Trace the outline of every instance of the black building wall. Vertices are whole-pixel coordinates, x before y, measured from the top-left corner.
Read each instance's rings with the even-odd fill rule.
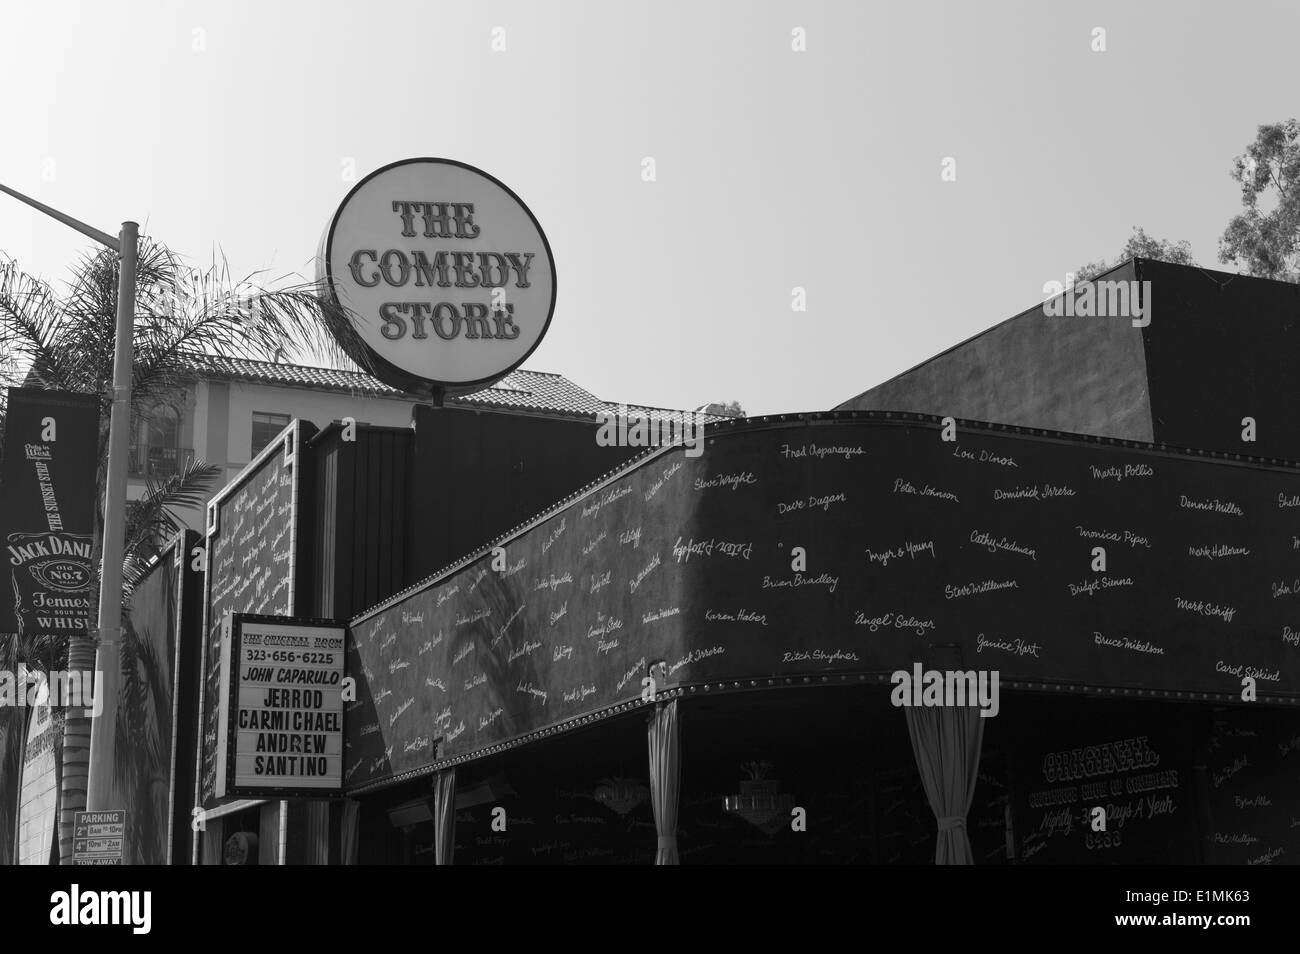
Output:
[[[335,423],[323,430],[312,443],[315,466],[315,498],[311,616],[343,620],[401,590],[412,581],[409,558],[410,474],[413,435],[410,429],[357,424],[349,441],[342,425]]]
[[[311,580],[299,587],[313,616],[345,620],[426,577],[523,522],[640,453],[641,447],[598,447],[596,420],[571,419],[418,405],[414,414],[414,429],[356,425],[353,440],[344,440],[344,426],[334,422],[311,441],[314,507],[302,526],[311,528]]]
[[[1300,459],[1300,419],[1291,412],[1300,400],[1300,378],[1292,358],[1300,344],[1300,285],[1136,258],[1097,277],[1102,281],[1151,281],[1151,323],[1139,329],[1124,317],[1046,317],[1040,304],[841,404],[838,409],[905,411],[1292,460]],[[1242,418],[1256,420],[1256,442],[1242,442]]]
[[[1140,261],[1139,278],[1151,281],[1155,305],[1153,322],[1143,330],[1150,386],[1150,410],[1156,442],[1300,461],[1300,420],[1294,412],[1300,404],[1300,376],[1295,367],[1295,355],[1300,347],[1300,285],[1150,261]],[[1257,442],[1242,442],[1242,418],[1250,416],[1257,422]]]
[[[595,419],[567,419],[452,408],[420,407],[416,408],[411,493],[412,582],[436,572],[636,456],[642,448],[597,446]]]
[[[1125,319],[1049,318],[1040,304],[839,405],[838,410],[881,410],[904,411],[1142,441],[1154,441],[1142,331]],[[1136,278],[1135,264],[1131,262],[1104,274],[1107,280],[1128,281]]]

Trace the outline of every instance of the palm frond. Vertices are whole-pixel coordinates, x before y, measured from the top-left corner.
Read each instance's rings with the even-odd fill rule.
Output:
[[[132,608],[134,595],[137,588],[152,568],[152,554],[147,555],[131,550],[124,550],[121,583],[121,614],[124,627]]]
[[[255,272],[239,280],[232,277],[227,261],[218,255],[206,270],[180,269],[169,288],[137,316],[134,388],[153,393],[173,387],[188,374],[190,354],[207,354],[275,361],[283,356],[310,357],[337,364],[348,358],[331,333],[330,311],[315,282],[284,283],[299,276],[282,276],[272,280],[263,272]]]
[[[67,656],[68,642],[68,635],[46,634],[35,635],[25,634],[20,637],[15,636],[11,652],[15,660],[25,665],[30,669],[37,669],[47,673],[61,668]]]
[[[267,360],[302,357],[345,368],[354,363],[350,355],[367,356],[365,349],[340,347],[335,334],[356,336],[342,311],[326,297],[319,284],[291,274],[274,278],[262,270],[237,279],[219,251],[206,269],[191,268],[161,242],[144,235],[138,252],[133,352],[132,401],[135,412],[147,412],[156,398],[184,383],[191,374],[192,355],[204,354]],[[81,256],[64,296],[8,259],[0,259],[0,374],[11,381],[29,370],[48,387],[101,395],[107,412],[113,366],[119,260],[111,249],[98,249]]]
[[[18,383],[16,376],[32,371],[49,387],[77,390],[72,384],[74,358],[67,353],[61,340],[64,323],[62,304],[48,284],[22,270],[15,259],[1,258],[0,263],[0,353],[5,356],[6,379],[12,383]]]
[[[222,475],[222,467],[208,464],[197,458],[185,460],[176,473],[161,480],[148,477],[145,495],[128,507],[124,552],[132,554],[139,560],[146,560],[157,552],[163,542],[181,530],[185,525],[174,512],[180,509],[201,509]]]
[[[165,788],[169,767],[170,715],[170,682],[152,636],[148,631],[138,633],[133,625],[124,626],[120,647],[120,703],[115,728],[117,751],[124,754],[115,763],[115,779],[127,805],[135,812],[142,838],[138,840],[144,863],[156,864],[160,859],[155,857],[161,810],[165,813],[165,800],[161,806],[154,796],[155,783],[161,782]]]

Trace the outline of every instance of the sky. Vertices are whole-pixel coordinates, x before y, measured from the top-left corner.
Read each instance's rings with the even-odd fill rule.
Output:
[[[220,250],[236,273],[310,277],[322,231],[356,178],[391,161],[420,155],[457,159],[485,170],[512,187],[539,219],[555,255],[559,299],[548,334],[524,367],[562,373],[604,400],[682,408],[737,399],[750,415],[828,409],[1043,299],[1045,284],[1090,261],[1115,258],[1135,225],[1162,239],[1188,240],[1199,263],[1219,269],[1217,240],[1241,201],[1228,169],[1262,125],[1300,114],[1294,42],[1300,31],[1300,3],[740,2],[444,2],[440,0],[148,2],[0,0],[0,86],[7,94],[0,144],[0,181],[112,234],[128,218],[199,266]],[[88,240],[0,194],[0,251],[47,280],[63,282]]]

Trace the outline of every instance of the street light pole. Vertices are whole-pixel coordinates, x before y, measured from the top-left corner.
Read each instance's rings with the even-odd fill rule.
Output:
[[[102,707],[99,716],[92,718],[86,809],[92,811],[112,810],[118,694],[120,679],[120,654],[122,567],[124,545],[136,273],[138,246],[138,223],[124,221],[117,239],[45,204],[0,184],[0,190],[117,252],[120,260],[110,421],[108,466],[104,504],[104,525],[97,628],[98,642],[95,668],[99,676],[93,698]]]
[[[115,758],[116,728],[120,673],[121,598],[129,440],[133,332],[138,235],[138,224],[129,220],[122,223],[113,380],[113,399],[110,413],[109,450],[105,497],[105,513],[98,620],[98,641],[96,661],[97,682],[94,699],[101,708],[99,717],[92,718],[86,811],[104,811],[119,807],[112,804]]]

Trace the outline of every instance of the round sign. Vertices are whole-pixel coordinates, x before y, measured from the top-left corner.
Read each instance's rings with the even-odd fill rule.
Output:
[[[393,387],[417,393],[470,391],[484,388],[520,365],[539,344],[550,323],[556,300],[555,265],[549,244],[533,213],[507,186],[481,170],[453,160],[422,157],[393,163],[367,175],[348,193],[326,229],[317,271],[353,333],[337,334],[341,344],[362,367]]]
[[[254,865],[258,863],[257,845],[258,837],[255,833],[247,832],[236,832],[227,839],[224,848],[224,864],[229,866]]]

